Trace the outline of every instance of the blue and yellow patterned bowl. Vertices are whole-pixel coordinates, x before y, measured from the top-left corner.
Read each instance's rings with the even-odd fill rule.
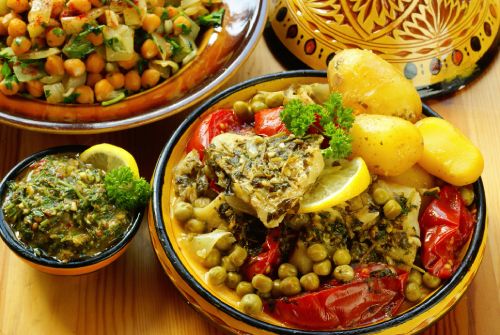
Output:
[[[317,82],[326,83],[326,73],[321,71],[301,70],[268,75],[249,80],[230,88],[211,98],[189,115],[169,140],[160,156],[155,169],[153,183],[153,195],[148,214],[149,228],[152,242],[157,255],[165,271],[178,289],[195,309],[200,311],[216,324],[224,329],[237,334],[267,334],[342,335],[377,334],[391,335],[398,334],[415,334],[426,328],[449,311],[465,292],[475,276],[483,256],[486,243],[486,222],[485,217],[486,205],[482,183],[480,179],[473,185],[476,195],[477,223],[470,242],[464,253],[461,264],[453,277],[419,304],[389,320],[361,328],[324,332],[293,329],[266,315],[261,315],[256,318],[246,315],[239,310],[237,306],[239,299],[234,292],[224,287],[214,287],[207,284],[203,277],[207,270],[200,265],[189,261],[188,252],[185,252],[176,237],[183,231],[180,224],[173,219],[173,169],[184,155],[186,145],[202,116],[216,109],[231,106],[235,100],[247,100],[258,91],[270,91],[281,90],[293,84],[308,84]],[[423,110],[426,115],[439,116],[425,105]]]

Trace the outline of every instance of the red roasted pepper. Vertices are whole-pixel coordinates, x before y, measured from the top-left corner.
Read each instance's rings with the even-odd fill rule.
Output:
[[[459,190],[455,187],[448,185],[442,187],[439,194],[439,198],[433,200],[424,211],[419,221],[420,225],[422,240],[422,261],[426,270],[432,274],[442,279],[448,279],[454,272],[459,264],[457,257],[462,247],[467,241],[472,231],[475,221],[474,217],[462,200]]]
[[[251,281],[254,275],[259,274],[268,274],[274,271],[276,266],[279,262],[279,260],[281,255],[279,247],[280,228],[275,228],[270,230],[262,247],[262,252],[256,256],[251,257],[247,263],[243,266],[242,271],[244,275],[247,280]]]
[[[283,106],[270,109],[266,109],[256,112],[254,116],[254,130],[257,135],[267,136],[271,136],[276,134],[280,132],[284,132],[289,133],[284,123],[281,121],[280,114],[284,108]]]
[[[401,271],[396,274],[392,268],[384,264],[369,264],[356,267],[354,280],[345,284],[334,281],[318,291],[303,294],[298,296],[278,299],[265,304],[265,311],[284,323],[307,329],[322,330],[329,330],[359,326],[376,322],[395,315],[404,300],[404,288],[408,273]]]

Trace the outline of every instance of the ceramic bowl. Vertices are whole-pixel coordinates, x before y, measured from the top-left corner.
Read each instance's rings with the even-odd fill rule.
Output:
[[[461,88],[481,73],[495,56],[499,46],[500,3],[496,0],[449,1],[431,0],[423,2],[417,0],[407,1],[395,0],[381,1],[377,0],[369,1],[362,0],[344,1],[302,0],[274,0],[270,14],[270,29],[266,29],[266,37],[271,40],[270,45],[278,57],[290,68],[311,68],[321,70],[325,69],[330,59],[340,50],[348,48],[357,48],[371,50],[391,63],[409,78],[418,90],[422,98],[431,97],[449,93]]]
[[[17,239],[11,228],[4,219],[4,215],[2,210],[0,210],[0,236],[6,244],[16,255],[33,267],[41,271],[52,274],[61,275],[79,275],[92,272],[102,268],[110,264],[121,256],[125,251],[140,227],[144,214],[144,210],[140,210],[134,217],[130,227],[116,243],[96,256],[77,261],[70,261],[65,263],[58,261],[51,257],[35,255],[32,249],[27,247]],[[9,171],[0,184],[0,207],[2,206],[9,182],[13,181],[27,168],[33,163],[46,156],[51,154],[66,153],[79,153],[87,148],[84,146],[63,146],[52,148],[32,154],[19,163]]]
[[[465,292],[475,275],[481,262],[486,243],[485,200],[481,179],[474,183],[474,190],[476,194],[477,224],[472,235],[470,243],[466,249],[460,266],[452,278],[424,300],[408,310],[386,321],[360,328],[338,331],[319,332],[293,329],[265,315],[256,318],[243,314],[236,306],[237,298],[222,289],[215,289],[207,284],[203,276],[206,271],[200,264],[189,263],[177,238],[182,230],[179,223],[174,221],[172,211],[173,204],[171,200],[174,193],[172,170],[185,154],[186,144],[202,115],[209,113],[217,108],[231,106],[232,101],[249,99],[259,90],[270,91],[284,89],[293,83],[306,84],[317,82],[326,82],[326,73],[321,71],[303,70],[269,75],[249,80],[226,90],[207,101],[190,115],[172,136],[161,153],[154,172],[153,195],[148,215],[150,234],[155,251],[166,273],[191,305],[204,314],[222,328],[238,334],[336,334],[340,335],[369,334],[412,334],[422,331],[449,311]],[[426,115],[439,116],[425,105],[423,110]]]
[[[0,122],[15,126],[43,132],[60,133],[96,133],[133,127],[153,122],[179,112],[199,102],[223,85],[236,71],[251,53],[262,33],[267,17],[268,1],[254,1],[222,0],[225,13],[222,27],[210,28],[201,38],[199,50],[195,59],[166,81],[144,92],[130,96],[118,103],[105,107],[98,104],[88,105],[50,104],[43,101],[16,96],[8,97],[0,94]]]

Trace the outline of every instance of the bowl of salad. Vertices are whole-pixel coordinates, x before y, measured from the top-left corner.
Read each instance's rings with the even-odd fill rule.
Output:
[[[368,51],[349,50],[333,59],[327,73],[320,71],[292,71],[255,78],[235,86],[213,97],[191,114],[166,144],[155,169],[149,217],[150,236],[157,255],[167,274],[189,303],[221,327],[235,333],[300,334],[408,334],[422,331],[452,308],[470,284],[481,262],[486,242],[485,201],[480,176],[484,161],[479,151],[462,133],[421,102],[413,88],[387,63]],[[397,96],[409,86],[405,96],[389,97],[391,85],[398,85]],[[353,91],[349,82],[362,83]]]
[[[267,11],[267,2],[247,2],[243,4],[233,0],[204,1],[200,0],[165,1],[93,0],[62,0],[6,1],[0,7],[0,121],[11,125],[47,132],[82,133],[94,133],[133,127],[166,117],[193,105],[221,86],[236,70],[251,52],[264,25]]]
[[[51,148],[31,155],[16,165],[5,177],[0,184],[0,236],[9,248],[24,261],[40,271],[61,275],[79,275],[95,271],[111,263],[123,254],[139,228],[143,218],[144,208],[150,193],[150,185],[139,176],[137,165],[132,155],[121,148],[108,144],[100,144],[89,148],[81,146],[67,146]]]

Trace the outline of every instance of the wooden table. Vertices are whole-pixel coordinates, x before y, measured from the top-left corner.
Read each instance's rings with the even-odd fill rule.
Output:
[[[75,277],[62,277],[49,275],[36,271],[16,257],[4,244],[0,242],[0,334],[165,334],[186,335],[223,334],[217,328],[188,306],[164,273],[156,258],[149,239],[146,219],[125,255],[108,267],[92,274]],[[429,105],[457,126],[480,147],[485,157],[485,169],[483,174],[488,202],[489,230],[487,248],[481,268],[468,292],[454,310],[428,330],[425,334],[476,334],[487,335],[500,334],[500,192],[500,174],[497,170],[500,166],[500,108],[498,104],[500,89],[500,61],[498,58],[479,79],[461,91],[445,99],[428,101]],[[144,176],[150,177],[159,153],[169,136],[185,115],[185,113],[139,128],[106,134],[81,136],[44,134],[31,132],[0,125],[0,178],[16,163],[31,153],[49,147],[65,144],[81,144],[90,145],[102,142],[110,142],[124,147],[135,155]],[[257,75],[282,71],[280,64],[273,59],[264,41],[260,41],[254,53],[227,86]]]

